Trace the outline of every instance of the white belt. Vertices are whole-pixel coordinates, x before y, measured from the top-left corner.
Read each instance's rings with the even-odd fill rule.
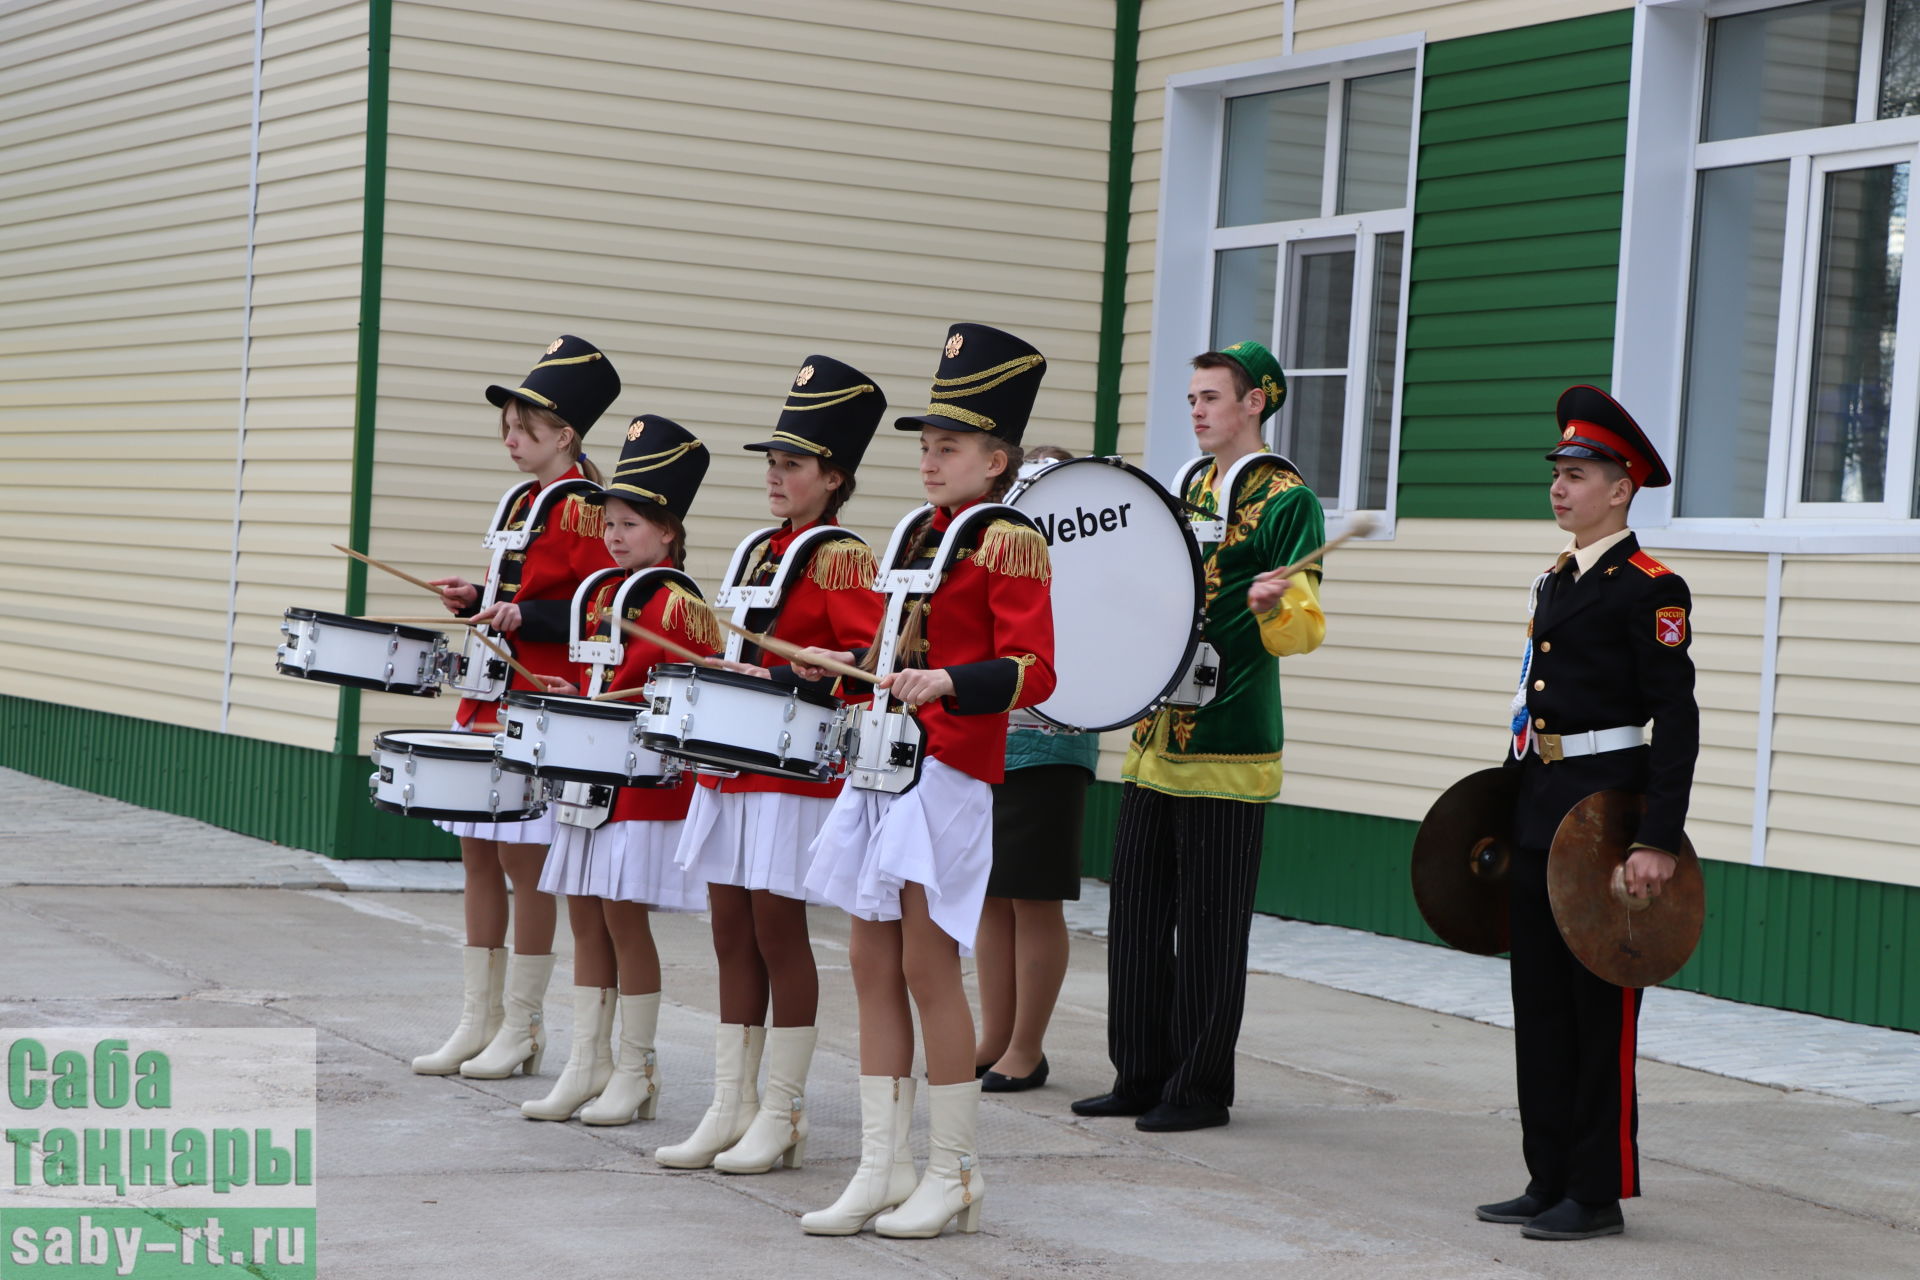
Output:
[[[1645,746],[1645,734],[1642,726],[1622,726],[1562,735],[1535,732],[1531,734],[1531,747],[1544,763]]]

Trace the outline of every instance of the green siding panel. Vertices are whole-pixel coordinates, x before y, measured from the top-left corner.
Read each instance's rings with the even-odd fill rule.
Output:
[[[73,787],[201,821],[269,841],[342,858],[458,858],[457,841],[426,822],[375,811],[368,799],[369,762],[365,759],[0,694],[0,765]]]
[[[1707,892],[1707,917],[1700,948],[1668,986],[1748,1002],[1920,1032],[1920,889],[1708,860],[1701,864]],[[1260,912],[1438,944],[1414,905],[1407,876],[1415,822],[1277,804],[1268,815],[1256,907]],[[1108,878],[1122,787],[1102,781],[1089,794],[1083,863],[1087,875]]]
[[[1551,439],[1551,409],[1564,387],[1580,382],[1610,384],[1633,15],[1624,11],[1433,44],[1427,47],[1414,218],[1398,505],[1402,516],[1534,518],[1542,514],[1540,453]]]

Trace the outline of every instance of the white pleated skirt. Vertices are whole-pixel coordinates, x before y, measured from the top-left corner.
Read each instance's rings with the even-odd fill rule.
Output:
[[[679,820],[612,821],[594,830],[559,824],[538,883],[542,892],[570,896],[589,896],[640,903],[663,912],[699,912],[707,908],[706,883],[686,873],[675,860],[682,824]]]
[[[961,954],[971,955],[992,866],[992,792],[990,786],[937,760],[928,759],[916,786],[900,795],[847,787],[834,803],[812,847],[812,863],[804,883],[808,894],[862,919],[884,922],[901,919],[900,890],[908,882],[923,886],[932,920],[958,943]]]
[[[792,899],[808,900],[804,882],[812,861],[810,847],[836,801],[832,799],[775,792],[726,793],[715,787],[698,786],[682,828],[676,861],[700,883],[722,884],[766,891]]]
[[[549,844],[555,839],[557,827],[552,806],[539,816],[525,821],[494,823],[463,821],[435,821],[433,825],[458,837],[491,840],[506,843],[531,844]]]

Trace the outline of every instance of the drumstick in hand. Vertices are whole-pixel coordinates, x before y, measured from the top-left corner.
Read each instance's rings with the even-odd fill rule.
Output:
[[[483,630],[476,628],[470,634],[507,663],[514,671],[520,675],[537,691],[544,688],[540,678],[516,660],[508,650],[488,637]]]
[[[1376,527],[1376,521],[1371,515],[1361,514],[1351,518],[1345,531],[1322,545],[1295,563],[1261,574],[1257,578],[1270,580],[1279,577],[1290,577],[1313,564],[1327,554],[1352,538],[1368,536]]]
[[[347,547],[336,544],[331,544],[335,549],[350,557],[391,574],[423,589],[438,597],[442,595],[441,589],[381,561]]]
[[[450,617],[400,617],[364,616],[360,620],[392,625],[403,625],[433,627],[472,627],[481,625],[469,619]]]
[[[720,619],[721,624],[765,650],[785,658],[791,663],[796,662],[814,666],[843,677],[856,679],[869,683],[877,683],[882,677],[847,663],[834,659],[816,656],[806,656],[804,647],[740,627],[725,619]]]
[[[620,619],[620,625],[627,632],[637,638],[653,644],[682,659],[703,666],[718,666],[709,655],[702,655],[667,637],[626,619]]]
[[[647,692],[646,686],[600,693],[593,696],[593,700],[624,700],[640,697]]]

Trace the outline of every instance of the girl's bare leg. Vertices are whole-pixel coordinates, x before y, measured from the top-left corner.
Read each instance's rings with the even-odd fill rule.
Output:
[[[777,1027],[813,1027],[817,1013],[819,987],[817,970],[810,942],[805,902],[757,889],[751,893],[754,935],[763,972],[767,977],[771,994],[772,1024]]]
[[[902,924],[898,922],[874,922],[856,918],[851,921],[850,960],[857,998],[859,1023],[860,1069],[862,1076],[910,1076],[913,1063],[913,1021],[902,964]],[[971,1039],[971,1022],[969,1014],[968,1032]]]
[[[529,956],[547,955],[552,952],[556,925],[557,907],[555,897],[539,890],[538,884],[548,851],[546,845],[517,843],[500,843],[499,860],[513,886],[514,910],[513,948],[516,953]]]
[[[619,995],[657,994],[662,988],[661,970],[657,948],[650,927],[650,908],[644,904],[607,899],[601,901],[604,913],[604,926],[610,935],[613,949],[617,957]],[[610,977],[604,986],[616,986]]]
[[[713,943],[718,967],[719,989],[719,1022],[731,1025],[761,1026],[765,1021],[769,996],[769,978],[757,939],[753,905],[749,891],[734,885],[708,884]]]
[[[567,896],[569,920],[574,942],[573,985],[577,987],[609,988],[615,986],[616,958],[613,939],[610,935],[602,911],[603,899],[586,896]]]
[[[976,1068],[993,1066],[1006,1052],[1013,1036],[1017,996],[1014,903],[1011,899],[990,896],[985,899],[975,942],[976,979],[980,998],[980,1026],[976,1051]]]
[[[463,836],[460,840],[464,879],[463,903],[467,946],[492,949],[505,946],[509,910],[506,882],[499,855],[500,846],[496,841]]]
[[[909,882],[901,891],[902,969],[919,1018],[926,1056],[926,1076],[930,1086],[966,1083],[975,1079],[974,1023],[963,985],[957,942],[930,919],[923,887]]]

